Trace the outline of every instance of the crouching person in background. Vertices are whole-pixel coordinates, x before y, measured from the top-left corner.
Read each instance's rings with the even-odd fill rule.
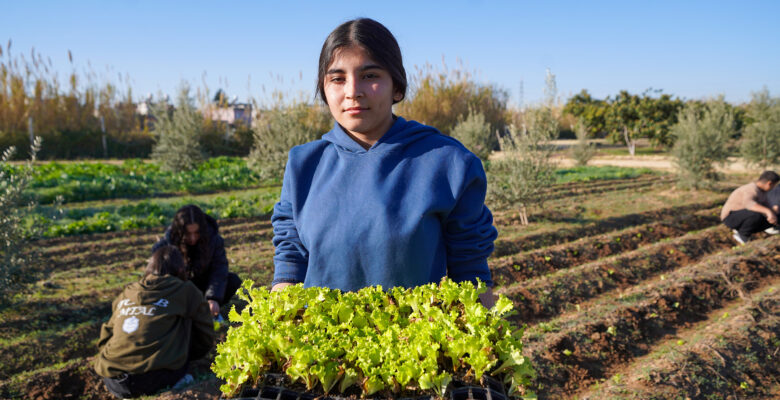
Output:
[[[734,232],[734,239],[741,244],[745,244],[755,232],[765,231],[770,234],[778,234],[776,211],[772,210],[767,195],[777,184],[780,180],[780,176],[773,171],[764,171],[759,177],[757,181],[749,183],[738,188],[731,193],[721,211],[720,220]]]
[[[183,256],[189,278],[204,294],[209,304],[211,314],[221,323],[220,307],[229,301],[241,285],[242,281],[235,273],[229,272],[224,242],[220,234],[216,220],[206,214],[196,205],[187,205],[180,208],[175,215],[171,224],[166,230],[164,238],[157,242],[152,248],[153,252],[162,246],[171,245],[179,249]]]
[[[121,399],[153,394],[166,387],[181,386],[194,380],[187,372],[189,362],[204,357],[214,345],[215,335],[209,306],[201,291],[188,279],[183,258],[177,248],[170,246],[162,246],[154,252],[140,281],[127,285],[121,294],[113,301],[111,319],[102,326],[98,345],[100,350],[94,365],[96,372],[103,377],[107,390]]]

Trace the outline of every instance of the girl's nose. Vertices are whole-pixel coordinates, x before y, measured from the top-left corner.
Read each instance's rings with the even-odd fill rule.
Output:
[[[354,99],[363,96],[362,90],[357,79],[347,79],[345,86],[345,96],[350,99]]]

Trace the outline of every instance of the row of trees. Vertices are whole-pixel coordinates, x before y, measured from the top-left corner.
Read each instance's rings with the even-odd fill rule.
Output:
[[[674,139],[670,134],[670,129],[676,122],[678,112],[684,105],[683,101],[659,90],[648,89],[641,94],[632,94],[625,90],[620,92],[614,97],[609,97],[605,100],[595,99],[585,90],[569,99],[563,109],[564,113],[568,113],[581,120],[590,134],[596,136],[609,136],[613,142],[621,142],[625,143],[631,156],[635,154],[636,145],[638,138],[648,138],[653,145],[668,147],[672,145]]]

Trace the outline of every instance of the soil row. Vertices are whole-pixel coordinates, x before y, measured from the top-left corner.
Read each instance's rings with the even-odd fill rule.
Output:
[[[697,213],[701,211],[721,206],[726,199],[719,197],[709,201],[689,204],[605,218],[589,224],[548,232],[523,236],[512,239],[498,239],[495,243],[495,250],[492,257],[501,257],[522,252],[573,241],[578,239],[623,229],[630,227]]]
[[[607,192],[629,190],[635,190],[641,188],[649,187],[658,184],[664,184],[672,182],[670,178],[662,177],[658,177],[653,179],[646,179],[617,184],[589,187],[555,191],[550,192],[545,197],[546,200],[555,200]]]
[[[656,175],[642,175],[642,176],[631,178],[606,179],[587,181],[578,181],[552,185],[544,192],[553,191],[580,189],[585,189],[606,186],[618,185],[631,182],[635,182],[652,181],[670,178],[666,176]]]
[[[108,246],[114,244],[120,244],[124,246],[151,246],[157,238],[163,236],[165,227],[156,227],[133,230],[114,232],[98,233],[47,239],[42,239],[36,242],[37,246],[44,249],[44,256],[55,257],[74,253],[102,251]],[[223,236],[228,236],[234,233],[242,233],[248,231],[270,229],[270,217],[266,216],[259,217],[219,219],[220,232]]]
[[[776,256],[780,250],[780,239],[771,238],[756,242],[732,252],[713,256],[706,261],[676,270],[667,277],[631,289],[618,298],[601,299],[593,304],[586,304],[582,311],[570,317],[549,322],[546,327],[538,326],[527,333],[526,353],[530,355],[539,375],[536,383],[542,398],[559,398],[571,396],[589,385],[614,374],[617,368],[623,367],[636,357],[647,354],[655,343],[680,329],[707,318],[709,313],[723,306],[741,294],[749,293],[780,273]],[[559,332],[549,334],[552,325]]]
[[[498,289],[498,293],[504,294],[514,302],[517,313],[516,318],[526,324],[554,317],[568,307],[596,297],[609,291],[634,285],[654,275],[670,271],[695,262],[711,253],[733,247],[733,241],[725,227],[719,226],[668,241],[662,242],[620,255],[560,271],[550,275]]]
[[[774,279],[773,283],[766,286],[757,295],[738,300],[731,306],[710,315],[710,319],[685,334],[678,335],[655,348],[653,352],[639,359],[623,374],[615,374],[597,389],[581,395],[581,399],[627,398],[646,399],[693,398],[716,398],[731,399],[754,398],[773,398],[772,388],[777,386],[780,373],[780,361],[777,339],[780,335],[780,280]]]
[[[544,275],[555,271],[633,250],[664,239],[680,236],[688,232],[710,227],[720,223],[719,219],[712,214],[718,208],[714,208],[697,214],[671,217],[663,221],[646,224],[617,232],[584,238],[577,241],[556,246],[490,260],[490,265],[496,285],[502,286]]]
[[[162,230],[158,229],[154,234],[142,233],[136,236],[131,233],[139,231],[129,231],[127,240],[114,243],[108,243],[97,241],[77,244],[53,251],[44,251],[42,258],[55,261],[45,267],[49,270],[66,270],[85,267],[105,265],[123,261],[129,261],[139,257],[147,258],[152,246],[162,234]],[[226,229],[220,229],[222,236],[225,240],[226,247],[249,243],[270,242],[273,234],[269,222],[249,222],[240,224],[235,224]]]

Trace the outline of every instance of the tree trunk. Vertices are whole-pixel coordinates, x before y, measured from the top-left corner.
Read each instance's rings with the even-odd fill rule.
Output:
[[[624,125],[623,130],[624,138],[627,145],[630,156],[634,157],[635,155],[636,141],[633,139],[629,138],[627,126],[626,128]]]
[[[526,206],[521,204],[520,211],[521,225],[525,226],[529,225],[528,221],[527,210]]]

